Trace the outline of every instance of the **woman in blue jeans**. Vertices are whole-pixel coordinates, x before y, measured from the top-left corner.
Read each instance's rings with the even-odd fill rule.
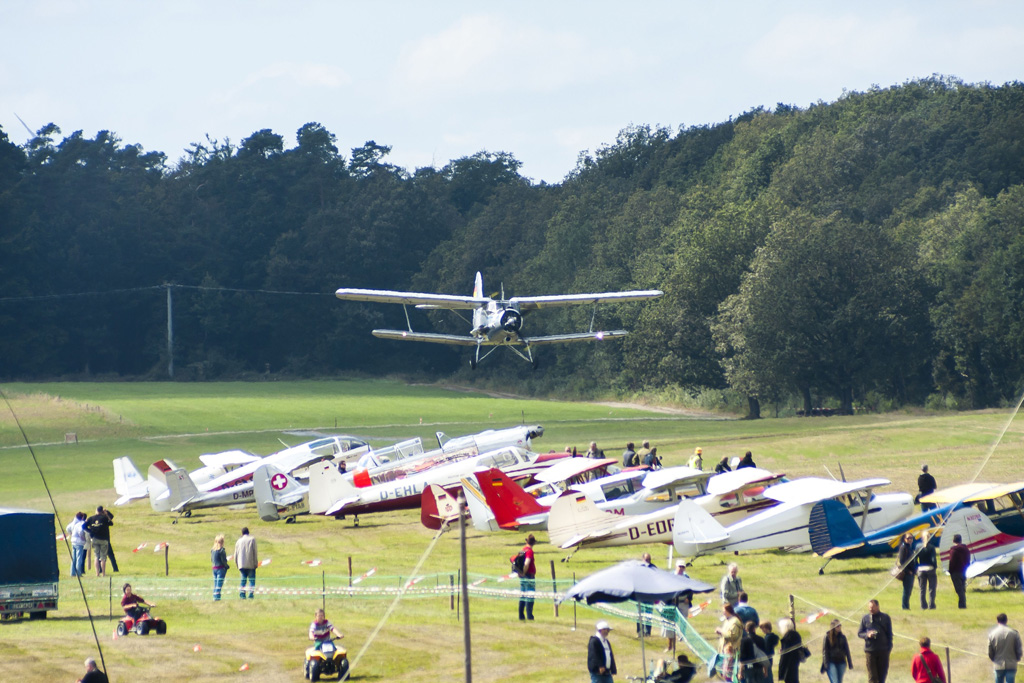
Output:
[[[223,534],[216,536],[211,552],[211,558],[214,581],[214,600],[220,600],[222,587],[228,567],[228,561],[225,548],[224,549],[225,538]]]
[[[842,683],[847,668],[853,669],[853,664],[851,654],[846,636],[842,632],[839,619],[832,619],[828,633],[823,640],[823,655],[821,673],[826,673],[830,683]]]

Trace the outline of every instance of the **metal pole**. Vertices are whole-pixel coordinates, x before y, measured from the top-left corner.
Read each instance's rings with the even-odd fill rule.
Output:
[[[352,586],[352,577],[353,573],[352,566],[352,557],[348,555],[348,573],[349,575],[348,580],[348,584],[351,589]]]
[[[642,664],[643,678],[642,680],[647,681],[647,667],[645,651],[645,633],[646,629],[643,620],[643,613],[642,604],[638,601],[638,624],[640,640]]]
[[[559,610],[557,594],[557,585],[554,560],[550,560],[553,593],[554,615],[557,619],[559,615]]]
[[[322,570],[322,609],[326,610],[326,591],[325,572],[326,571]]]
[[[169,576],[169,544],[165,544],[164,548],[165,562],[165,577]]]
[[[460,490],[458,499],[460,530],[461,580],[461,587],[463,622],[464,650],[465,654],[465,683],[472,683],[472,670],[471,641],[469,615],[468,574],[466,543],[466,527],[467,505],[464,491]]]
[[[455,594],[454,587],[455,579],[454,575],[449,574],[450,594],[450,610],[453,611],[455,610]]]
[[[952,683],[953,681],[951,669],[950,656],[950,651],[949,646],[945,647],[946,661],[946,667],[947,683]]]
[[[574,599],[572,602],[573,606],[573,626],[572,630],[575,631],[577,627],[577,610],[576,606],[578,601]],[[573,586],[576,582],[576,576],[574,571],[573,573]]]
[[[166,285],[167,329],[168,374],[171,379],[174,375],[173,348],[173,310],[172,285]]]

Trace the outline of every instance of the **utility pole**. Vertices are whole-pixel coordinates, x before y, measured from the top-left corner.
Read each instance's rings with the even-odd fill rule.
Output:
[[[167,344],[168,366],[168,372],[169,378],[173,379],[174,375],[173,337],[173,308],[172,285],[165,283],[166,291],[167,323]]]

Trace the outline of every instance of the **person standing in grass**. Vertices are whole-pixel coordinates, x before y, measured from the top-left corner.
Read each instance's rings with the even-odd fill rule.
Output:
[[[225,548],[225,538],[223,534],[216,535],[211,552],[211,559],[214,582],[214,600],[218,602],[221,598],[222,586],[225,579],[227,570],[229,566]]]
[[[86,546],[86,533],[84,527],[86,516],[84,512],[78,512],[75,517],[69,524],[66,529],[67,536],[71,544],[72,552],[71,577],[84,575],[84,566]]]
[[[823,641],[821,673],[828,675],[829,683],[842,683],[846,671],[853,668],[853,661],[846,636],[842,633],[841,622],[837,619],[832,619],[830,628]]]
[[[729,563],[726,574],[723,578],[720,585],[720,592],[722,601],[727,604],[734,606],[738,602],[740,593],[743,592],[742,580],[738,575],[738,565],[735,563]]]
[[[591,679],[591,683],[613,683],[613,677],[617,672],[614,656],[608,636],[612,629],[607,621],[602,620],[596,623],[596,634],[590,637],[588,644],[588,669]]]
[[[927,637],[922,637],[919,642],[921,650],[912,660],[911,672],[915,683],[946,683],[947,679],[940,659],[930,648],[931,640]]]
[[[523,569],[520,579],[520,598],[518,607],[519,621],[534,620],[533,610],[534,606],[533,594],[535,590],[536,580],[536,565],[533,547],[537,541],[532,533],[526,537],[526,543],[521,551],[524,555]]]
[[[935,547],[929,543],[930,538],[927,532],[922,535],[921,541],[923,545],[917,557],[918,569],[917,567],[920,595],[921,609],[936,609],[935,601],[937,584],[937,573],[938,557]]]
[[[881,611],[877,600],[871,599],[869,603],[869,613],[862,618],[858,634],[865,642],[864,648],[866,659],[866,667],[868,675],[868,683],[885,683],[887,678],[890,656],[893,645],[893,636],[891,620],[889,616]]]
[[[912,533],[908,532],[902,537],[897,556],[897,561],[900,571],[897,577],[903,583],[902,604],[902,610],[910,610],[910,598],[912,594],[917,571],[918,561],[914,549],[915,540]]]
[[[997,625],[988,635],[988,657],[993,663],[995,679],[995,683],[1014,683],[1018,664],[1024,654],[1021,638],[1017,631],[1007,626],[1007,616],[1004,612],[996,616]]]
[[[241,536],[236,542],[233,559],[241,575],[239,598],[246,599],[245,588],[248,579],[249,585],[248,598],[253,600],[256,575],[256,569],[258,565],[257,541],[250,535],[247,527],[242,527]]]

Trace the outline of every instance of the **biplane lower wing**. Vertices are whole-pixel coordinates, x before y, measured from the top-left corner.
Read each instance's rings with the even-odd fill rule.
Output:
[[[471,336],[466,336],[394,330],[377,329],[372,331],[373,336],[380,338],[397,340],[425,342],[465,346],[478,346],[478,340]]]

